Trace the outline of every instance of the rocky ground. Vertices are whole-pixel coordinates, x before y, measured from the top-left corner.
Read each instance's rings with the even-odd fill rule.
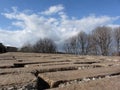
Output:
[[[51,90],[120,90],[120,57],[114,56],[113,57],[109,56],[86,56],[63,54],[46,54],[26,53],[6,53],[4,54],[0,54],[0,90],[46,90],[44,89]]]

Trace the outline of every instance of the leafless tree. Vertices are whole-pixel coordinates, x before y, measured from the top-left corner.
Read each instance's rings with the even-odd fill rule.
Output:
[[[64,48],[64,49],[66,52],[67,53],[78,54],[82,54],[83,55],[87,54],[88,42],[88,38],[86,33],[82,31],[83,32],[81,32],[77,35],[72,37],[65,41]]]
[[[98,55],[98,49],[96,43],[92,34],[88,34],[87,40],[88,40],[87,44],[87,48],[86,48],[88,56],[89,55]]]
[[[119,27],[115,29],[114,32],[114,39],[116,43],[117,52],[119,55],[120,51],[120,27]]]
[[[79,53],[77,51],[78,48],[77,47],[77,38],[78,37],[74,36],[70,38],[70,43],[71,53],[75,54]]]
[[[37,41],[35,45],[33,46],[34,52],[41,53],[55,53],[57,49],[56,46],[56,45],[51,39],[45,38],[46,39],[41,39]]]
[[[88,50],[87,52],[88,46],[88,36],[85,32],[81,31],[78,35],[77,38],[78,36],[78,41],[77,39],[79,49],[79,53],[83,55],[87,54]]]
[[[64,46],[64,50],[66,53],[77,54],[77,38],[78,37],[74,36],[70,38],[65,41]]]
[[[93,32],[93,38],[97,47],[97,51],[98,49],[97,53],[98,51],[101,55],[109,55],[109,52],[111,48],[111,41],[112,43],[111,33],[112,29],[109,27],[101,26],[103,27],[98,27],[94,30],[93,30],[92,34]]]
[[[20,50],[22,52],[33,52],[33,46],[31,44],[27,43],[23,45]]]
[[[65,52],[66,53],[71,53],[71,49],[69,40],[65,40],[63,47],[63,49]]]

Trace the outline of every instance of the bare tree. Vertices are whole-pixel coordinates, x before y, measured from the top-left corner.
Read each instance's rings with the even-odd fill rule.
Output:
[[[71,53],[76,54],[78,53],[77,50],[78,49],[77,46],[78,48],[77,43],[77,38],[78,37],[74,36],[70,38],[70,43]]]
[[[82,54],[83,55],[87,54],[88,50],[87,52],[88,46],[88,38],[86,33],[82,31],[83,32],[81,32],[77,35],[72,37],[65,41],[64,48],[64,49],[66,52],[67,53],[78,54]]]
[[[65,42],[63,46],[63,51],[64,49],[65,53],[71,53],[71,49],[69,40],[65,40]]]
[[[72,36],[74,37],[71,37],[65,41],[64,46],[64,50],[66,53],[77,54],[78,54],[78,50],[77,41],[77,36]]]
[[[50,39],[44,38],[46,39],[41,39],[37,41],[35,45],[33,46],[34,52],[41,53],[55,53],[57,49],[56,46],[56,44]]]
[[[88,41],[86,51],[87,49],[87,54],[90,55],[98,55],[98,50],[97,45],[92,34],[88,34],[88,38],[87,39]]]
[[[33,52],[33,46],[31,44],[27,43],[28,44],[23,45],[20,50],[22,52]]]
[[[114,39],[116,43],[117,52],[119,55],[120,51],[120,27],[119,27],[115,29],[114,32]]]
[[[101,27],[98,27],[94,30],[93,30],[92,34],[93,32],[93,37],[96,45],[99,53],[102,55],[109,55],[109,52],[111,48],[111,44],[112,40],[111,35],[111,31],[112,31],[110,27],[106,27],[105,26]]]
[[[88,37],[86,33],[82,31],[78,34],[77,38],[78,36],[78,41],[77,39],[79,49],[79,53],[83,55],[87,54],[88,42]]]

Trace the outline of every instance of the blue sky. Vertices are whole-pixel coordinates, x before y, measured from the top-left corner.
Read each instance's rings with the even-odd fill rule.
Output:
[[[42,38],[47,37],[52,39],[57,38],[54,40],[58,43],[59,43],[63,42],[66,37],[68,38],[73,35],[77,34],[79,31],[84,30],[85,32],[89,32],[90,31],[96,27],[102,25],[107,25],[113,27],[118,27],[120,24],[120,0],[1,0],[0,5],[0,42],[2,42],[7,45],[12,45],[17,47],[21,46],[26,42],[28,42],[32,40],[34,43],[38,38]],[[32,39],[31,37],[32,34]]]
[[[115,16],[120,14],[120,10],[119,12],[120,6],[120,0],[89,0],[91,1],[85,0],[1,0],[0,7],[0,12],[2,12],[6,9],[10,9],[11,7],[15,6],[19,8],[19,10],[29,9],[34,11],[37,12],[38,12],[47,8],[50,6],[59,4],[63,4],[65,7],[66,12],[70,15],[79,17],[90,14],[91,13],[93,13],[97,15],[108,15]]]

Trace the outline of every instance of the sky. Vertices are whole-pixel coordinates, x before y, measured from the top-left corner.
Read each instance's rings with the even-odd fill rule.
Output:
[[[81,31],[88,33],[98,26],[108,26],[114,28],[119,27],[120,25],[120,0],[0,0],[0,42],[4,44],[5,45],[20,47],[25,44],[27,43],[31,43],[31,44],[35,43],[38,39],[43,38],[48,38],[52,39],[59,45],[65,41],[63,40],[65,40],[77,34]]]

